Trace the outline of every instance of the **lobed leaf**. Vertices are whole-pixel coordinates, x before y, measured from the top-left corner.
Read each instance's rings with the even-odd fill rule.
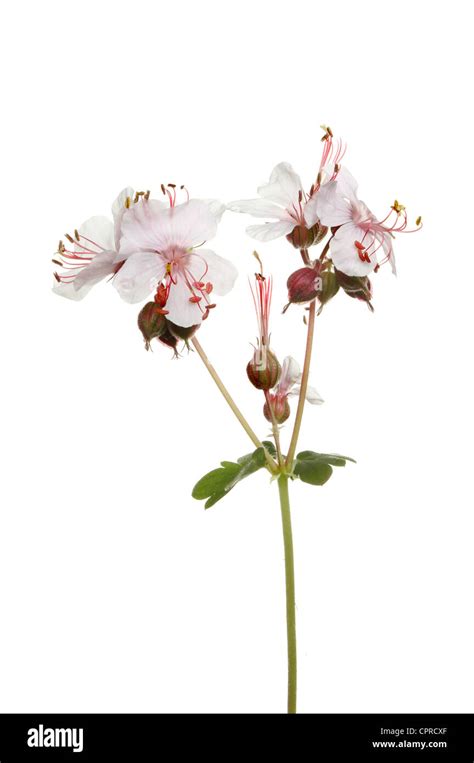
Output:
[[[264,467],[266,463],[264,448],[258,448],[253,453],[247,454],[239,458],[237,462],[227,461],[222,461],[220,467],[211,471],[202,477],[193,488],[192,495],[195,499],[200,500],[206,499],[205,508],[209,508],[224,497],[238,482],[255,472]]]
[[[345,466],[347,461],[356,462],[352,458],[336,454],[323,454],[310,451],[302,451],[297,455],[293,473],[304,482],[314,485],[323,485],[329,480],[333,472],[332,466]]]

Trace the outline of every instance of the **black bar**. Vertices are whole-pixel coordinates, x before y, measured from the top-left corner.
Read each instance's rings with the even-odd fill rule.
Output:
[[[348,760],[432,760],[474,763],[474,714],[421,714],[379,715],[363,714],[333,715],[270,715],[82,714],[0,714],[0,763],[18,763],[24,761],[112,761],[124,758],[132,761],[172,760],[184,758],[226,761],[230,757],[246,760],[259,756],[267,758],[276,749],[280,756],[287,753],[291,763]]]

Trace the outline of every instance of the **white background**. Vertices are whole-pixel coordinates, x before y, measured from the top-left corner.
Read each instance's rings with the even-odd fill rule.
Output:
[[[283,553],[276,489],[262,471],[208,512],[190,494],[194,482],[207,471],[252,449],[194,354],[175,362],[161,346],[146,354],[136,324],[137,307],[124,304],[110,285],[100,285],[80,304],[51,295],[51,262],[59,238],[92,214],[106,214],[117,192],[127,184],[158,191],[160,182],[186,183],[194,197],[250,198],[278,161],[291,161],[309,188],[320,160],[320,124],[326,122],[349,143],[345,162],[359,181],[361,196],[380,217],[396,197],[426,222],[422,233],[397,237],[398,279],[385,270],[374,278],[375,314],[342,294],[327,307],[317,324],[312,379],[327,403],[306,413],[300,447],[349,454],[359,462],[338,471],[324,488],[292,484],[299,638],[299,707],[302,712],[474,712],[472,430],[472,298],[474,287],[472,240],[472,32],[466,2],[238,2],[43,2],[11,3],[3,15],[0,52],[4,83],[1,150],[2,206],[2,462],[0,530],[0,711],[280,712],[285,710],[286,676]],[[255,269],[244,216],[226,214],[212,248],[235,261],[242,276],[203,328],[199,338],[260,435],[267,435],[259,396],[243,374],[256,328],[246,277]],[[283,240],[259,248],[276,281],[272,332],[275,351],[302,359],[305,331],[297,307],[281,317],[287,276],[300,262]]]

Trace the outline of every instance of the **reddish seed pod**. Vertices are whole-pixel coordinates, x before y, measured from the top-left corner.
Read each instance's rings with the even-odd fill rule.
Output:
[[[350,276],[336,269],[335,273],[338,284],[350,297],[366,302],[369,309],[373,312],[374,309],[371,303],[372,295],[372,284],[367,276]]]
[[[305,303],[314,300],[318,295],[321,289],[322,283],[320,273],[320,264],[318,262],[315,268],[309,267],[304,267],[299,269],[290,275],[287,281],[288,297],[290,303]]]
[[[323,239],[327,232],[328,228],[317,223],[309,229],[303,225],[297,225],[290,234],[286,236],[287,240],[297,249],[305,249],[313,245],[317,244]]]
[[[256,351],[252,359],[248,364],[246,369],[249,380],[255,388],[262,390],[267,390],[271,389],[277,384],[281,371],[280,363],[273,352],[264,348],[263,350]]]
[[[177,339],[181,339],[185,341],[190,339],[196,332],[201,324],[194,325],[189,327],[185,327],[179,326],[168,320],[166,322],[168,331]]]
[[[166,319],[162,310],[156,302],[149,302],[143,307],[138,316],[138,326],[142,334],[145,341],[145,348],[149,351],[151,339],[160,338],[166,330]]]
[[[277,424],[282,424],[290,417],[290,407],[287,396],[271,395],[268,396],[268,401],[264,404],[263,411],[265,418],[272,424],[274,419]],[[273,419],[272,416],[272,411],[273,413]]]

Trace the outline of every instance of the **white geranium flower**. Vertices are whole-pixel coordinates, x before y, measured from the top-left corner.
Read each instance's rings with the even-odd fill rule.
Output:
[[[318,223],[318,215],[314,201],[321,185],[329,181],[335,174],[345,150],[340,139],[334,145],[332,130],[323,126],[324,131],[322,155],[316,180],[307,194],[303,189],[301,179],[289,163],[283,162],[277,165],[271,173],[269,182],[256,189],[260,198],[234,201],[227,205],[230,210],[249,214],[255,217],[272,219],[273,221],[258,225],[251,225],[246,230],[250,236],[260,241],[266,242],[291,233],[297,227],[310,229]]]
[[[60,242],[57,257],[53,262],[62,268],[61,272],[55,272],[55,283],[53,289],[59,295],[75,300],[82,300],[93,286],[108,276],[113,275],[120,267],[121,263],[117,260],[117,256],[121,234],[121,225],[126,206],[135,196],[134,190],[130,187],[126,187],[118,196],[112,206],[113,221],[106,217],[96,216],[88,219],[79,229],[74,232],[74,236],[66,236],[71,248]]]
[[[201,248],[202,244],[214,237],[224,206],[215,201],[191,199],[181,204],[175,204],[175,196],[169,195],[170,208],[153,199],[145,199],[126,210],[122,218],[122,236],[117,260],[126,259],[114,278],[113,283],[123,300],[133,303],[140,302],[160,288],[159,303],[168,319],[177,325],[187,327],[197,325],[208,316],[209,310],[215,306],[210,297],[213,292],[221,296],[227,294],[233,286],[238,273],[233,264],[210,250]]]
[[[348,170],[342,167],[335,178],[321,188],[314,199],[316,211],[323,225],[338,228],[330,243],[330,255],[337,269],[350,276],[366,276],[389,260],[393,272],[396,273],[393,245],[394,232],[412,232],[407,230],[407,215],[403,206],[396,201],[385,218],[379,221],[366,205],[357,198],[357,183]],[[417,219],[417,226],[421,225],[421,218]],[[381,251],[382,257],[377,255]]]
[[[260,241],[266,242],[291,233],[296,226],[312,227],[317,221],[317,216],[314,206],[308,207],[307,203],[308,199],[304,193],[301,179],[288,163],[282,162],[273,169],[268,183],[261,186],[256,190],[260,198],[247,200],[233,201],[227,205],[230,210],[243,213],[262,218],[273,218],[275,222],[269,222],[262,224],[249,226],[246,230],[250,236]]]

